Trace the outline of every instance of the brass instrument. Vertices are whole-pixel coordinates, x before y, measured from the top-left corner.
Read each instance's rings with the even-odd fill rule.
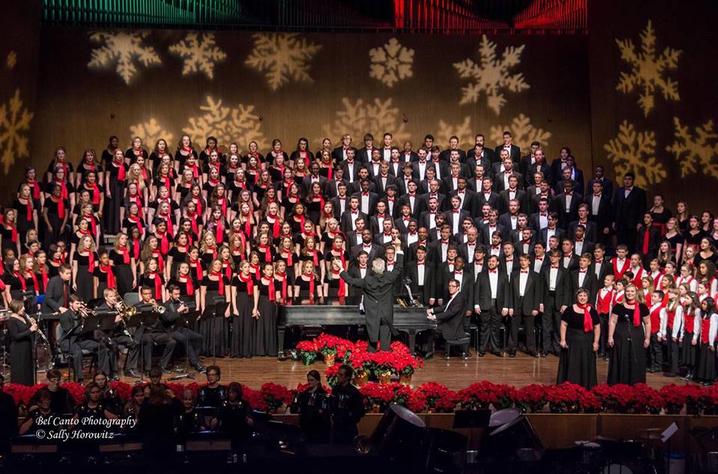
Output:
[[[151,299],[152,308],[153,312],[155,312],[159,314],[164,314],[166,310],[166,307],[162,305],[157,303],[155,299]]]
[[[137,308],[128,306],[124,302],[124,301],[120,299],[114,304],[114,308],[118,313],[124,321],[126,321],[137,313]]]

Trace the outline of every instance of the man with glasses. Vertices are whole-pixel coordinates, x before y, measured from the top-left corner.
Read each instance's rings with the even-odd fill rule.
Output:
[[[464,292],[460,290],[461,285],[459,281],[455,279],[451,279],[448,283],[448,303],[443,307],[431,308],[426,310],[427,318],[438,323],[437,329],[441,334],[445,341],[454,341],[465,337],[464,326],[466,299]],[[462,358],[467,359],[467,347],[462,347]]]

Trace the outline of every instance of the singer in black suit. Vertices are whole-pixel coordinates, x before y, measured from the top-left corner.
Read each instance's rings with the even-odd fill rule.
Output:
[[[535,319],[539,313],[543,287],[541,283],[540,276],[530,269],[530,257],[522,254],[519,258],[519,271],[511,278],[510,291],[512,304],[509,310],[509,332],[508,351],[509,357],[515,357],[518,343],[519,326],[523,323],[525,330],[527,352],[531,355],[536,357]]]
[[[501,318],[508,315],[508,310],[511,304],[510,297],[510,289],[508,279],[505,273],[499,271],[499,258],[492,254],[487,261],[488,270],[481,273],[476,281],[474,296],[474,310],[479,315],[480,323],[480,337],[479,356],[482,357],[488,347],[491,352],[496,355],[500,355],[500,349],[502,345],[499,340]]]
[[[437,329],[441,334],[445,341],[455,341],[465,337],[464,327],[466,299],[464,292],[460,290],[460,283],[453,279],[448,281],[448,302],[443,308],[427,309],[427,318],[433,321],[437,321],[438,325]],[[468,347],[462,347],[462,358],[466,359]]]
[[[635,176],[631,173],[625,173],[623,180],[624,186],[616,190],[614,198],[614,223],[617,236],[618,244],[625,244],[628,248],[630,253],[634,253],[637,239],[637,227],[641,222],[647,206],[646,199],[646,195],[644,190],[635,186],[634,185]]]

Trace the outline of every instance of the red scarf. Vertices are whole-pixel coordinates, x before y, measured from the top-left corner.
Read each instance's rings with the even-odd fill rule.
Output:
[[[174,236],[174,232],[172,218],[169,214],[160,214],[160,216],[166,223],[167,228],[167,232],[170,235]]]
[[[270,217],[274,219],[274,223],[271,223],[273,227],[272,233],[272,237],[275,239],[279,237],[281,224],[280,223],[279,216],[274,216],[268,215],[268,217]],[[269,222],[269,219],[266,220]]]
[[[196,163],[192,166],[185,164],[185,167],[191,169],[193,174],[193,178],[196,179],[198,178],[199,174],[199,169]]]
[[[173,190],[172,189],[171,182],[171,177],[168,175],[165,176],[160,178],[164,183],[165,188],[169,191]]]
[[[26,272],[25,275],[29,274],[33,281],[33,286],[35,294],[39,294],[40,293],[40,289],[38,280],[36,274],[32,271],[28,272]]]
[[[640,304],[639,304],[638,300],[634,300],[633,319],[633,323],[634,327],[639,327],[641,324]]]
[[[198,230],[197,219],[197,213],[195,212],[193,213],[186,213],[186,217],[189,221],[190,220],[192,231],[195,235],[199,234]]]
[[[27,199],[27,201],[25,205],[26,207],[26,218],[27,222],[32,222],[33,220],[33,204],[32,199]]]
[[[196,211],[198,215],[201,215],[203,210],[202,203],[200,199],[198,198],[192,198],[192,201],[195,202],[196,206]]]
[[[118,173],[117,180],[120,182],[124,182],[126,179],[126,171],[124,163],[121,163],[113,162],[113,166],[116,166],[118,169]]]
[[[318,267],[319,263],[317,250],[314,250],[311,252],[312,256],[313,263],[315,267]]]
[[[140,233],[140,235],[143,235],[144,231],[143,230],[143,226],[141,218],[139,216],[128,216],[128,221],[133,224],[137,227]],[[135,220],[132,219],[134,218]]]
[[[93,183],[89,189],[91,190],[92,194],[92,201],[93,205],[99,205],[101,201],[101,194],[98,186],[97,183]]]
[[[32,195],[34,200],[39,200],[41,196],[41,192],[39,184],[37,180],[35,179],[26,179],[26,185],[27,183],[30,187],[32,191]]]
[[[288,250],[287,254],[289,255],[285,255],[285,251],[282,251],[282,253],[280,253],[280,257],[284,259],[285,259],[287,266],[292,267],[293,265],[293,252]]]
[[[268,245],[260,245],[262,244],[258,245],[258,249],[259,251],[264,253],[265,257],[265,262],[270,263],[272,262],[271,247]]]
[[[150,278],[154,278],[155,296],[155,300],[161,301],[162,297],[162,282],[159,273],[155,272],[148,272],[147,277]]]
[[[94,265],[95,261],[94,256],[94,252],[90,250],[88,250],[88,256],[87,254],[88,260],[88,268],[91,273],[94,269]]]
[[[27,291],[25,278],[18,272],[13,272],[13,275],[19,280],[23,292]]]
[[[161,255],[167,255],[169,250],[169,244],[170,246],[169,239],[167,233],[167,232],[161,234],[156,232],[156,237],[159,239],[160,243],[159,248],[160,246],[160,251]]]
[[[221,198],[216,201],[222,210],[222,214],[226,216],[227,214],[227,201],[225,198]]]
[[[224,296],[225,292],[224,278],[221,272],[217,272],[212,271],[208,274],[214,276],[218,278],[218,292],[220,296]]]
[[[274,277],[269,278],[268,291],[268,298],[270,302],[275,302],[276,300],[276,293],[274,283]]]
[[[91,236],[94,238],[97,234],[97,230],[96,221],[93,214],[87,214],[83,213],[82,217],[89,222],[91,230]]]
[[[315,284],[315,279],[313,273],[309,273],[309,274],[305,273],[304,276],[309,277],[308,281],[309,285],[309,300],[310,304],[314,304]]]
[[[47,267],[44,263],[43,265],[38,265],[38,269],[42,279],[43,289],[46,289],[49,278]]]
[[[134,203],[137,205],[138,209],[138,216],[142,214],[143,201],[142,200],[141,196],[137,194],[132,195],[128,196],[128,202],[130,203]]]
[[[111,265],[104,265],[100,264],[99,267],[100,272],[106,273],[107,279],[107,288],[112,289],[116,289],[116,282],[113,270]]]
[[[590,311],[592,305],[588,304],[583,305],[578,303],[578,307],[583,310],[584,317],[583,318],[583,329],[585,333],[590,333],[593,329],[593,324]]]
[[[124,248],[123,246],[120,246],[115,250],[119,253],[123,255],[123,263],[128,266],[131,262],[131,255],[129,250],[125,244]]]
[[[194,151],[192,147],[190,146],[186,146],[182,145],[182,151],[183,151],[189,155],[193,155],[194,153]]]
[[[63,198],[61,197],[57,200],[53,197],[51,197],[51,201],[56,203],[57,207],[57,212],[59,220],[60,219],[64,219],[65,217],[65,202]]]
[[[300,229],[304,229],[305,220],[306,220],[304,215],[303,214],[298,216],[296,214],[292,216],[295,222],[299,222],[300,226]],[[299,217],[299,221],[297,221],[297,217]]]
[[[646,256],[649,252],[650,236],[650,228],[646,228],[644,232],[642,246],[642,254]]]
[[[253,296],[254,286],[252,278],[250,274],[245,281],[244,277],[240,272],[239,279],[240,281],[246,284],[247,293],[249,296]]]
[[[158,250],[154,250],[152,253],[152,257],[156,259],[158,263],[158,268],[159,272],[163,272],[164,270],[164,260],[162,252]]]
[[[188,261],[190,268],[195,268],[196,276],[198,282],[201,282],[203,278],[203,271],[201,261],[201,259],[191,260],[193,259],[189,258]]]
[[[136,261],[140,261],[141,249],[141,242],[139,239],[135,239],[137,240],[132,241],[133,251],[131,255],[133,256]]]
[[[223,266],[226,278],[231,281],[232,277],[232,268],[230,262],[231,261],[223,261]]]
[[[224,229],[223,220],[221,217],[219,221],[215,221],[215,240],[216,240],[218,244],[222,244],[224,240]]]
[[[185,277],[186,279],[185,283],[186,285],[186,290],[187,296],[194,296],[194,292],[193,283],[191,276],[189,274]],[[182,277],[179,278],[179,279],[180,283]]]
[[[250,267],[253,272],[254,272],[255,276],[255,278],[259,280],[261,277],[260,269],[259,265],[256,265],[250,264]]]
[[[9,226],[9,228],[11,231],[11,240],[13,243],[17,243],[18,239],[18,236],[17,229],[16,225],[13,224]],[[7,225],[6,228],[8,228]]]

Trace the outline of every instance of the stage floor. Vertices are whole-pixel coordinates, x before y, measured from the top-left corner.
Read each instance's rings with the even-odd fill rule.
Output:
[[[491,355],[479,358],[473,353],[467,362],[455,357],[446,362],[440,353],[425,363],[424,367],[417,370],[412,379],[412,385],[416,386],[429,381],[439,382],[454,390],[463,388],[477,381],[486,380],[496,383],[504,383],[519,387],[535,383],[542,384],[555,384],[558,358],[553,356],[540,359],[521,354],[514,358],[501,358]],[[249,359],[217,358],[215,363],[222,369],[222,378],[224,382],[237,381],[256,388],[267,382],[277,383],[292,388],[306,381],[305,376],[310,369],[315,369],[323,374],[326,367],[320,360],[309,366],[305,366],[299,361],[286,360],[282,361],[267,357],[257,357]],[[671,383],[684,383],[682,379],[665,377],[661,374],[648,373],[647,383],[656,389]],[[599,384],[605,382],[609,362],[600,360],[597,367]],[[205,382],[205,376],[194,372],[197,382]],[[213,363],[213,358],[202,358],[203,364],[207,366]],[[138,379],[122,378],[131,383]],[[43,381],[45,376],[41,373],[38,380]],[[191,382],[191,380],[183,379],[178,382]]]

